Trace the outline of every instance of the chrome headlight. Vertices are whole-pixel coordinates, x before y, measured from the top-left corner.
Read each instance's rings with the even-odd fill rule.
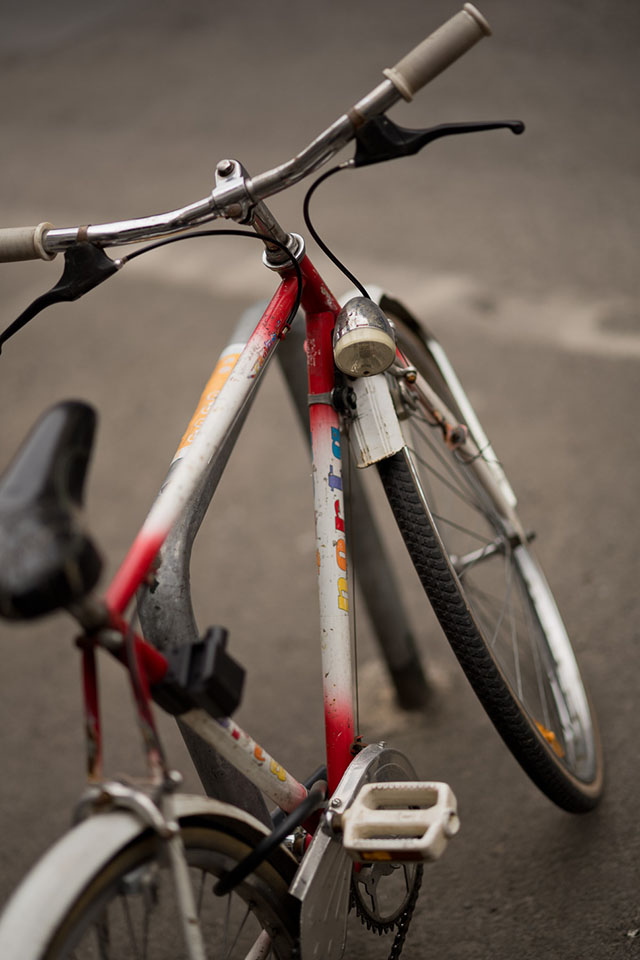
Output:
[[[383,372],[393,363],[396,353],[395,337],[392,326],[378,305],[371,300],[363,297],[356,297],[348,301],[337,316],[333,336],[333,349],[336,366],[344,373],[351,377],[367,377]]]

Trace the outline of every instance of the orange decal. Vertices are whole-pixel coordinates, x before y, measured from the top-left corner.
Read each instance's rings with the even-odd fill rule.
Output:
[[[338,566],[342,571],[346,571],[347,567],[346,550],[346,545],[344,539],[338,539],[336,546],[336,558]]]
[[[240,356],[240,352],[223,353],[220,357],[212,374],[200,398],[199,403],[183,436],[176,452],[176,458],[184,448],[189,446],[193,441],[217,397],[234,368],[236,363]]]

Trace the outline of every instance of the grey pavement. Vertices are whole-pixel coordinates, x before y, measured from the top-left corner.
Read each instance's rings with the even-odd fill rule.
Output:
[[[495,34],[393,116],[413,127],[449,120],[523,118],[528,132],[519,138],[500,132],[435,143],[417,158],[339,176],[320,189],[313,204],[318,228],[356,272],[405,298],[437,332],[448,351],[521,498],[526,523],[538,531],[542,559],[575,643],[599,715],[607,765],[607,792],[597,812],[576,819],[556,809],[528,782],[493,732],[416,591],[408,597],[434,688],[425,714],[398,715],[363,611],[359,617],[362,733],[405,749],[422,777],[449,780],[460,802],[462,830],[440,863],[428,868],[405,957],[594,960],[640,957],[638,643],[638,387],[640,383],[638,45],[640,13],[635,2],[482,0]],[[161,212],[207,195],[217,160],[230,154],[256,172],[287,159],[378,81],[378,74],[457,8],[449,1],[249,2],[30,3],[0,7],[0,222],[8,226],[49,220],[59,226]],[[51,308],[6,346],[0,359],[0,465],[5,463],[41,410],[58,399],[80,396],[97,406],[101,420],[88,494],[89,521],[112,573],[147,511],[206,378],[240,311],[273,288],[250,244],[226,239],[144,258],[76,304]],[[250,673],[239,720],[300,777],[316,766],[322,740],[311,499],[307,450],[275,366],[232,459],[194,552],[193,590],[199,618],[230,627],[232,649]],[[84,780],[78,666],[70,622],[60,615],[34,625],[0,628],[0,901],[4,899],[31,863],[65,829]],[[103,671],[109,771],[141,771],[141,757],[121,671],[105,661]],[[57,262],[1,266],[2,327],[59,277]],[[287,228],[301,230],[301,185],[271,205]],[[353,925],[348,957],[385,957],[389,947]],[[195,791],[198,782],[171,723],[163,723],[170,756]],[[338,293],[344,285],[333,269],[326,270]]]

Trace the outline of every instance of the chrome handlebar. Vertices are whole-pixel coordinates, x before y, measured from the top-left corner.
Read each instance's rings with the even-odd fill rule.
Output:
[[[346,114],[341,117],[295,157],[283,164],[255,177],[232,178],[229,183],[220,182],[209,196],[182,208],[149,217],[81,227],[47,229],[42,238],[42,247],[49,255],[61,252],[82,239],[101,247],[119,246],[164,236],[207,223],[221,217],[244,219],[248,209],[263,200],[290,187],[317,169],[353,139],[358,125],[371,117],[383,112],[402,98],[390,80],[385,80],[371,93],[361,100]]]

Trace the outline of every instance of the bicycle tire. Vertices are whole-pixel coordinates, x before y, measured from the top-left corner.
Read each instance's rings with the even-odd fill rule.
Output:
[[[518,762],[537,786],[556,804],[569,812],[585,812],[597,805],[603,789],[602,751],[597,725],[567,633],[548,585],[527,540],[514,541],[512,532],[507,532],[476,472],[443,442],[441,432],[423,420],[420,412],[406,408],[401,423],[408,446],[377,465],[389,504],[419,578],[450,645],[487,714]],[[400,347],[408,361],[439,395],[460,423],[465,422],[440,371],[434,378],[434,360],[429,348],[429,339],[394,310],[393,318]],[[436,497],[435,484],[440,502],[447,499],[454,503],[453,513],[445,516]],[[492,568],[490,586],[485,583],[488,568]],[[466,553],[460,551],[460,542],[466,542]]]
[[[0,955],[25,960],[119,960],[166,960],[187,956],[174,897],[172,878],[162,840],[152,831],[144,828],[136,817],[126,812],[113,812],[91,817],[62,838],[35,867],[14,895],[0,922]],[[223,803],[182,797],[190,808],[179,820],[194,889],[208,957],[245,957],[262,929],[271,937],[272,956],[284,960],[295,956],[297,939],[296,920],[286,893],[298,863],[280,847],[230,894],[217,899],[212,892],[216,878],[244,858],[267,831],[259,822]],[[51,881],[55,877],[66,889],[57,892]],[[236,900],[241,912],[237,929],[232,925],[236,919]],[[209,913],[215,907],[216,918]]]

